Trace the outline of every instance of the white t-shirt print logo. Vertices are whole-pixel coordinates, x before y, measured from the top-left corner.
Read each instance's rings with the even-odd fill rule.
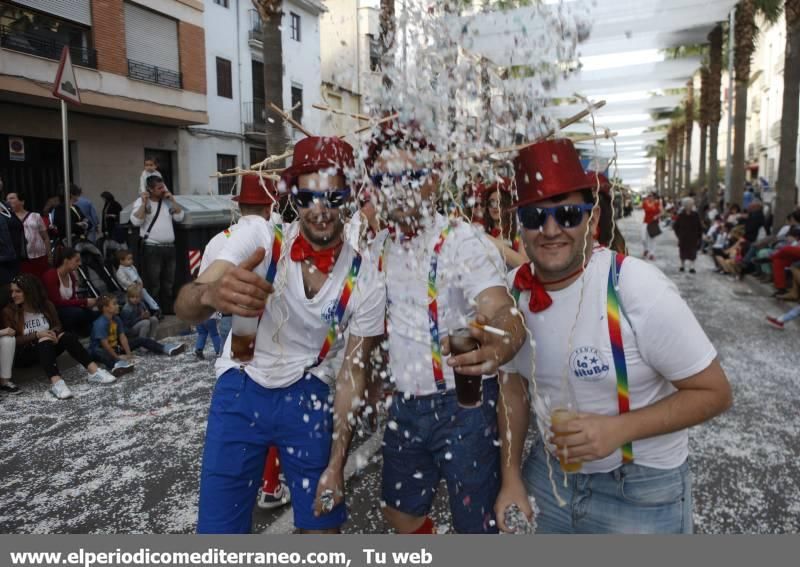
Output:
[[[336,310],[338,305],[338,300],[332,300],[326,304],[321,313],[321,319],[330,325],[334,323],[335,319]]]
[[[570,357],[570,367],[575,377],[581,380],[589,382],[598,382],[606,378],[609,374],[610,366],[603,355],[596,348],[589,346],[584,346],[574,350]]]

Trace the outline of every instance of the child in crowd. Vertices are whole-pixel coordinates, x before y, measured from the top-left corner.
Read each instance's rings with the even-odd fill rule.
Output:
[[[116,298],[105,295],[98,300],[98,308],[101,314],[93,324],[91,337],[90,352],[94,358],[101,361],[109,368],[116,377],[133,371],[134,367],[130,360],[133,350],[142,347],[151,352],[173,356],[182,353],[185,349],[185,344],[162,344],[151,338],[139,337],[129,339],[125,333],[124,324],[119,316],[119,308]]]
[[[133,284],[127,290],[127,302],[123,308],[120,315],[124,325],[131,337],[143,337],[156,338],[156,334],[159,326],[159,321],[157,317],[152,314],[142,302],[142,292],[143,288],[137,284]]]
[[[161,177],[161,174],[158,170],[158,159],[151,157],[147,157],[144,161],[144,168],[140,176],[139,194],[146,192],[146,179],[151,176],[155,175]]]
[[[217,325],[217,317],[216,314],[197,327],[197,331],[198,335],[195,347],[195,355],[200,361],[205,358],[203,353],[208,337],[210,336],[216,356],[220,356],[222,344]]]
[[[161,312],[159,305],[152,297],[143,286],[143,282],[134,264],[134,260],[133,253],[128,250],[119,250],[116,255],[119,266],[116,273],[116,277],[121,286],[127,290],[133,285],[137,285],[141,287],[141,296],[148,309],[157,316],[160,316]]]

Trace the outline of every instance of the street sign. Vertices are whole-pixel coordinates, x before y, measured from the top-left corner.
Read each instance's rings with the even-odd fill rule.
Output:
[[[70,52],[68,47],[64,46],[61,57],[53,88],[53,95],[65,101],[77,104],[81,104],[80,95],[76,79],[74,68],[72,64]]]
[[[9,137],[9,159],[12,161],[25,161],[25,150],[24,139],[20,137],[13,137]]]

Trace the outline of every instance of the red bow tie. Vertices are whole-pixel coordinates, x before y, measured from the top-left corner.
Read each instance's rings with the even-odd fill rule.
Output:
[[[499,228],[492,228],[489,235],[495,238],[500,238],[501,236],[501,232]]]
[[[526,263],[520,267],[515,276],[513,286],[520,291],[530,290],[531,292],[529,303],[529,308],[532,313],[537,313],[546,309],[552,305],[552,299],[537,276],[532,273],[530,263]]]
[[[316,268],[325,274],[329,274],[335,264],[338,252],[341,248],[342,244],[340,242],[337,246],[316,251],[300,233],[291,246],[290,256],[293,261],[300,262],[310,260]]]

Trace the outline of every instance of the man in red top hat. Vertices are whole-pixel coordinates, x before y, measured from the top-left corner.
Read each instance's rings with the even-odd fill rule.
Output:
[[[594,245],[599,218],[594,191],[597,183],[584,173],[576,150],[568,139],[540,142],[522,150],[514,161],[523,244],[531,261],[508,276],[533,340],[524,345],[501,375],[502,397],[507,403],[499,405],[503,484],[495,506],[501,529],[505,529],[503,511],[513,503],[530,515],[529,493],[539,505],[538,531],[544,533],[690,533],[692,529],[691,477],[688,466],[688,427],[704,422],[731,406],[731,391],[716,352],[673,283],[653,265]],[[528,426],[527,380],[541,436],[522,468],[522,450]]]
[[[522,325],[504,283],[505,265],[493,245],[471,224],[446,218],[436,212],[440,181],[431,169],[428,145],[415,124],[393,124],[376,136],[369,157],[373,194],[391,228],[374,240],[387,291],[388,370],[395,387],[383,440],[382,507],[388,523],[399,533],[436,533],[429,514],[440,480],[446,480],[454,529],[460,533],[497,533],[492,507],[499,487],[499,452],[496,444],[498,391],[496,376],[498,366],[512,357],[522,341]],[[446,358],[453,335],[470,328],[465,337],[459,334],[463,354]],[[506,336],[499,336],[471,327],[475,320]]]
[[[217,366],[218,381],[211,402],[201,476],[198,533],[249,533],[255,498],[268,446],[278,446],[281,465],[291,491],[295,526],[304,533],[337,533],[346,519],[343,470],[352,433],[351,417],[360,407],[371,350],[377,346],[384,329],[385,292],[378,282],[376,268],[345,240],[343,210],[351,195],[348,179],[353,167],[353,150],[339,138],[306,137],[295,145],[292,165],[282,176],[299,212],[298,220],[287,225],[276,219],[260,219],[234,232],[216,261],[197,280],[182,290],[176,307],[181,319],[197,322],[216,310],[244,318],[259,318],[251,359],[232,359],[230,336]],[[344,349],[344,360],[337,373],[336,357]]]
[[[247,226],[252,222],[261,222],[256,219],[269,219],[274,205],[278,198],[278,187],[273,179],[254,174],[248,174],[241,177],[239,193],[231,199],[238,204],[241,217],[238,222],[214,236],[205,248],[199,271],[200,274],[216,260],[227,242],[237,229]],[[282,506],[290,502],[291,498],[289,489],[280,479],[280,468],[278,450],[274,446],[269,448],[262,477],[262,484],[257,496],[257,506],[262,509],[271,509]],[[223,339],[228,336],[231,328],[231,314],[221,314],[219,333]]]

